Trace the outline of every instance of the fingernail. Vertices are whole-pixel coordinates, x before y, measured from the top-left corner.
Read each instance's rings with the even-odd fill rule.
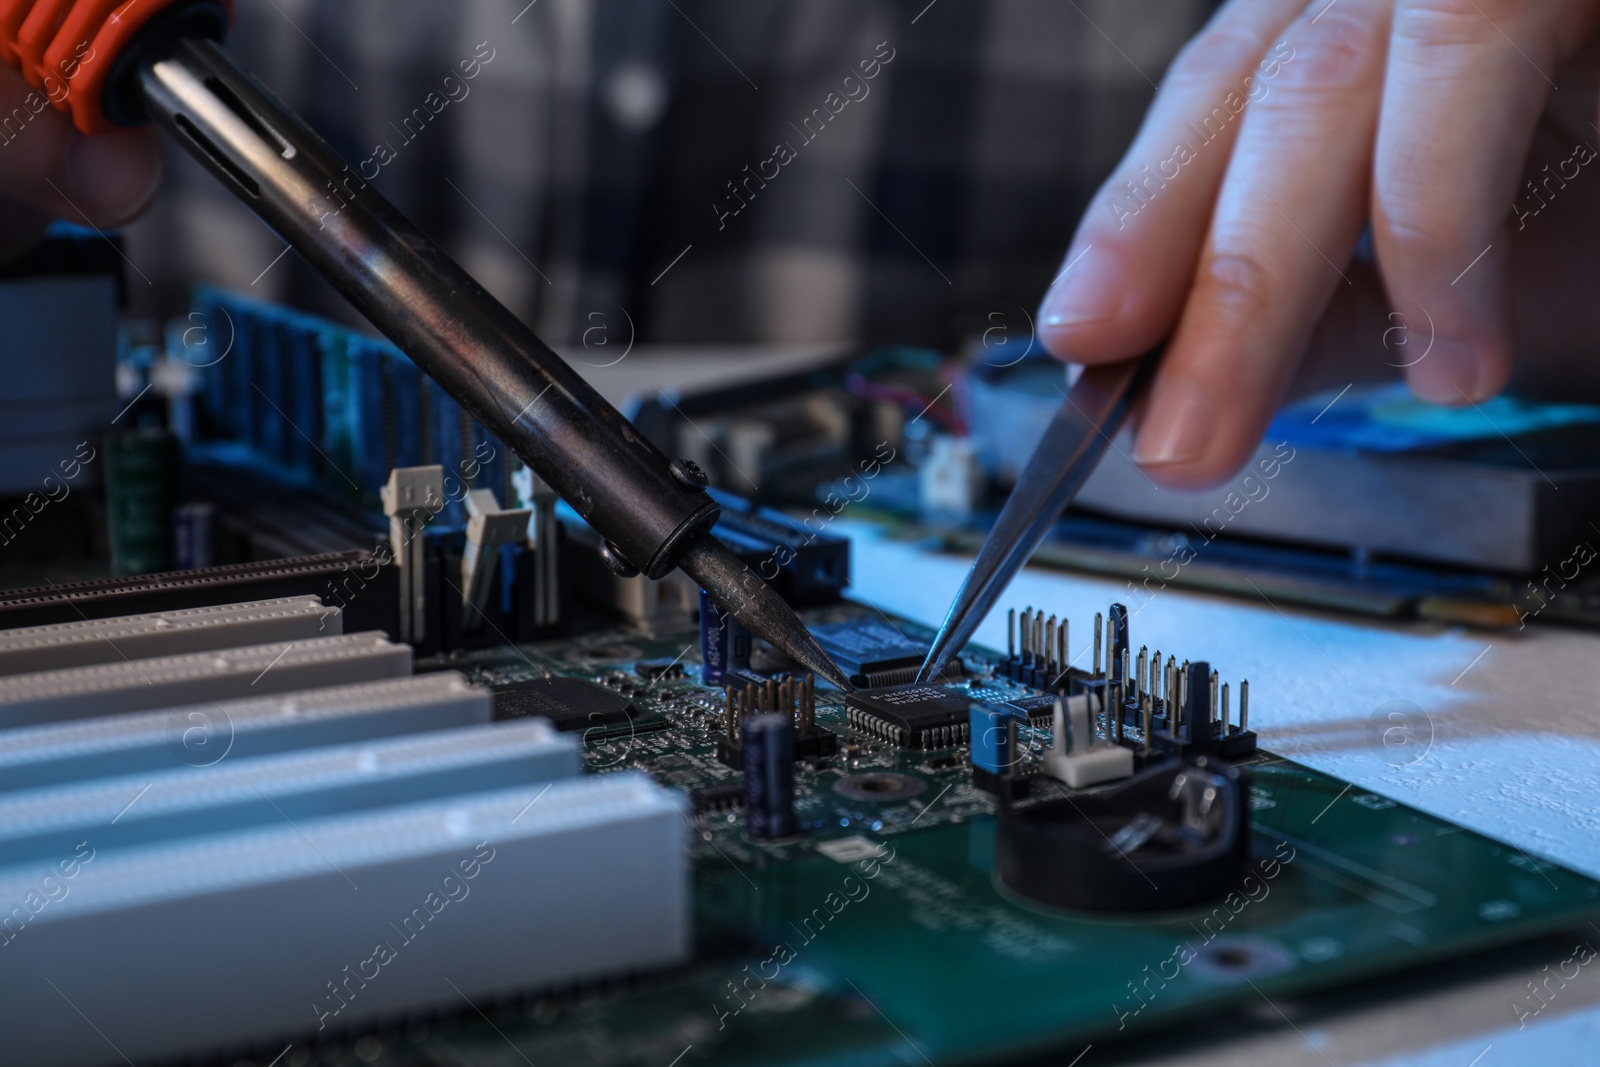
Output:
[[[65,160],[67,191],[75,206],[98,225],[113,225],[126,221],[144,207],[153,196],[161,177],[162,163],[159,146],[148,137],[133,133],[115,133],[98,136],[76,137],[68,147]]]
[[[1157,386],[1135,447],[1133,458],[1136,463],[1147,466],[1173,465],[1190,461],[1201,456],[1213,434],[1216,406],[1206,390],[1190,379],[1179,377],[1161,380]]]
[[[1431,403],[1457,406],[1486,399],[1478,394],[1482,377],[1479,361],[1472,348],[1460,342],[1436,338],[1432,346],[1421,359],[1406,371],[1411,390],[1421,399]]]
[[[1052,330],[1067,330],[1083,324],[1109,319],[1121,313],[1128,292],[1127,279],[1120,258],[1108,251],[1091,246],[1067,261],[1067,265],[1047,293],[1042,305],[1042,325]]]

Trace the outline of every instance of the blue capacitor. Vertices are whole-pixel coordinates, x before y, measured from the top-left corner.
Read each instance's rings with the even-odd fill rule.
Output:
[[[997,705],[973,704],[969,712],[970,742],[971,759],[974,766],[995,776],[1010,775],[1016,763],[1016,739],[1015,726],[1021,715],[1016,709]]]
[[[747,833],[754,838],[778,838],[790,836],[797,832],[794,804],[793,766],[795,758],[794,728],[790,716],[776,713],[763,713],[744,720],[741,732],[741,741]]]
[[[703,683],[709,685],[721,685],[727,671],[750,667],[751,637],[747,629],[712,599],[706,591],[700,590],[700,641]]]

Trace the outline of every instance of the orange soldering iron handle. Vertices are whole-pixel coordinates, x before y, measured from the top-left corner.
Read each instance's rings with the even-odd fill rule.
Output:
[[[119,126],[107,116],[103,103],[108,79],[118,55],[154,17],[192,0],[0,0],[0,59],[19,70],[36,91],[23,106],[35,114],[48,104],[71,115],[75,127],[86,135],[107,132]],[[221,6],[231,22],[234,0],[212,0]],[[11,117],[0,115],[0,125]]]

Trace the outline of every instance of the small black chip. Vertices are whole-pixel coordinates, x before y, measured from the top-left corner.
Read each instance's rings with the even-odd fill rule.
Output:
[[[822,625],[812,629],[813,635],[856,685],[875,688],[912,682],[930,647],[928,643],[911,639],[883,620],[875,619],[859,619],[854,621]],[[960,677],[964,671],[957,658],[945,670],[945,678]]]
[[[1054,712],[1056,697],[1050,694],[1036,694],[995,701],[1001,705],[1017,709],[1025,713],[1028,719],[1029,725],[1038,728],[1051,728],[1054,723]]]
[[[918,684],[857,691],[846,696],[849,722],[858,729],[904,748],[927,749],[948,747],[964,743],[968,737],[971,696],[942,686]]]
[[[583,679],[556,676],[549,678],[517,682],[493,687],[493,717],[497,720],[531,716],[550,719],[558,730],[572,732],[604,729],[628,723],[636,717],[637,711],[627,697]]]
[[[638,661],[635,665],[634,670],[639,677],[652,682],[664,679],[670,680],[684,677],[684,670],[679,660],[655,659]]]
[[[690,790],[690,797],[694,812],[701,812],[723,810],[741,805],[743,801],[743,785],[739,782],[732,782],[699,787]]]

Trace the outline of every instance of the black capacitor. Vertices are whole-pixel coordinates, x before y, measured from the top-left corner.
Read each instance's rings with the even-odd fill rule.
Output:
[[[1184,738],[1189,744],[1208,745],[1213,737],[1213,725],[1211,715],[1211,669],[1207,661],[1189,663],[1184,681],[1185,699],[1183,710]]]
[[[754,838],[778,838],[791,836],[797,832],[794,804],[793,765],[796,757],[794,728],[790,715],[765,713],[743,720],[741,737],[747,834]]]

